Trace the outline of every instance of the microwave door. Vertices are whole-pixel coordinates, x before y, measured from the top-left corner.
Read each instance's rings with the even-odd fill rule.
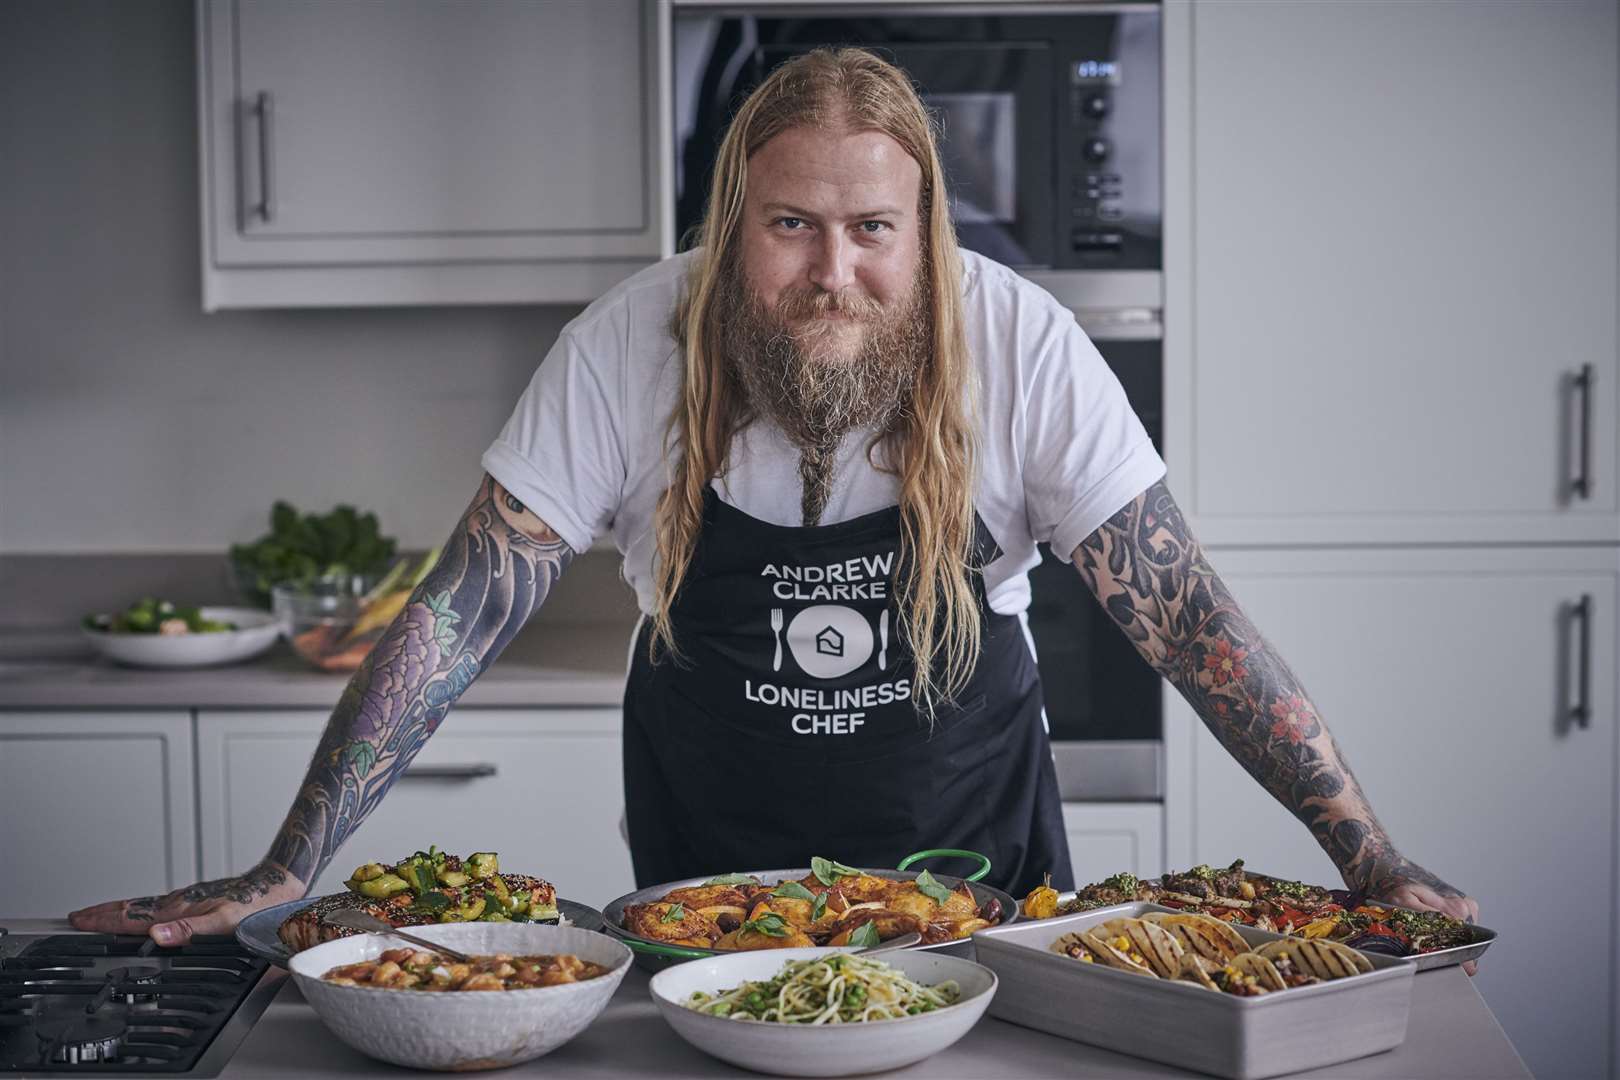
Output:
[[[1042,43],[934,44],[888,42],[871,47],[903,68],[914,80],[937,128],[938,143],[960,244],[1014,268],[1050,267],[1054,258],[1056,237],[1051,195],[1054,176],[1051,49]],[[789,57],[807,52],[809,45],[762,44],[755,81]],[[729,108],[734,111],[753,82],[742,78]]]

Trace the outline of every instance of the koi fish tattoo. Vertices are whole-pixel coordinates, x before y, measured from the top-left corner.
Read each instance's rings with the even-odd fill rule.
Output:
[[[1461,892],[1399,854],[1378,822],[1346,760],[1296,676],[1247,617],[1208,560],[1165,484],[1160,480],[1078,545],[1071,559],[1100,604],[1147,662],[1175,686],[1226,750],[1309,829],[1340,870],[1347,884],[1370,896],[1384,896],[1407,884],[1423,885],[1443,896],[1462,896]]]
[[[347,685],[324,732],[297,797],[266,858],[310,886],[346,839],[373,810],[471,683],[493,662],[542,602],[575,554],[542,520],[487,474],[439,559]]]

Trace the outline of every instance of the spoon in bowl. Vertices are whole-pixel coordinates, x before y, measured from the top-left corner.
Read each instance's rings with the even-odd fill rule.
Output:
[[[394,927],[381,919],[356,909],[343,909],[326,915],[326,921],[337,926],[364,931],[388,934],[461,963],[472,963],[472,957],[444,945],[426,940]]]

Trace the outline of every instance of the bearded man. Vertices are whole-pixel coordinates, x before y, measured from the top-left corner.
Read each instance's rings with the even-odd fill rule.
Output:
[[[539,606],[574,554],[610,532],[644,613],[626,686],[624,749],[628,836],[640,885],[754,867],[803,865],[814,852],[877,867],[920,848],[967,847],[991,857],[992,882],[1021,895],[1049,873],[1059,889],[1073,884],[1035,664],[1021,620],[1040,541],[1065,554],[1145,660],[1177,686],[1234,756],[1312,831],[1352,885],[1376,896],[1473,917],[1474,902],[1398,854],[1302,689],[1211,568],[1164,484],[1164,466],[1110,371],[1068,310],[1005,267],[957,248],[929,118],[905,75],[863,50],[820,51],[780,65],[739,110],[721,148],[699,247],[626,280],[567,326],[483,462],[488,474],[437,565],[343,694],[292,809],[265,860],[242,876],[74,913],[84,930],[146,929],[163,944],[227,929],[249,911],[301,895],[411,760],[457,698]],[[1202,661],[1242,649],[1242,669],[1217,673]]]

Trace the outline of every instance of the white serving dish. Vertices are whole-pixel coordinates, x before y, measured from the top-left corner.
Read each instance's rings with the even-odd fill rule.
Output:
[[[712,993],[776,975],[785,963],[845,950],[806,948],[740,952],[693,960],[666,968],[653,977],[649,988],[661,1014],[682,1038],[712,1056],[747,1069],[784,1076],[816,1077],[856,1075],[898,1068],[926,1059],[955,1043],[979,1021],[997,991],[997,977],[992,971],[968,959],[938,952],[891,950],[876,957],[915,981],[930,986],[954,978],[963,994],[955,1005],[900,1019],[864,1023],[815,1026],[741,1021],[707,1015],[685,1007],[694,991]]]
[[[611,968],[607,975],[577,983],[526,990],[440,993],[342,986],[322,981],[321,976],[336,966],[372,959],[388,949],[413,946],[387,934],[372,934],[329,941],[291,956],[287,964],[303,995],[330,1030],[350,1046],[374,1058],[411,1068],[462,1071],[502,1068],[543,1056],[578,1035],[602,1012],[631,965],[632,954],[628,947],[605,935],[582,929],[533,924],[472,922],[413,927],[411,933],[470,954],[570,954]]]
[[[1351,1060],[1395,1048],[1406,1036],[1415,966],[1410,959],[1363,953],[1374,969],[1364,974],[1250,998],[1211,991],[1186,982],[1149,978],[1060,955],[1049,947],[1062,936],[1113,918],[1176,909],[1137,902],[979,931],[973,935],[977,959],[999,975],[1003,986],[990,1011],[999,1019],[1124,1053],[1237,1080],[1255,1080]],[[1233,927],[1252,946],[1284,936],[1243,926]]]
[[[258,655],[272,646],[280,636],[281,626],[271,613],[250,608],[226,607],[201,607],[200,612],[204,618],[234,623],[238,630],[174,635],[119,632],[83,629],[83,636],[103,655],[119,663],[142,667],[181,668],[202,667],[240,662]]]

